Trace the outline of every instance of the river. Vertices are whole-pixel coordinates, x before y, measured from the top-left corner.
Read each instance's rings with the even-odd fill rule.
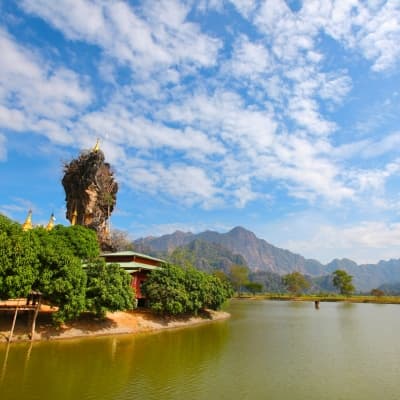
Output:
[[[233,301],[227,310],[233,315],[229,320],[183,329],[136,336],[117,336],[37,343],[14,343],[7,349],[6,345],[0,345],[0,400],[73,400],[105,399],[122,400],[178,399],[201,400],[225,399],[318,400],[366,400],[371,399],[394,400],[399,398],[400,358],[400,305],[334,303],[322,303],[319,310],[314,309],[314,304],[309,302]]]

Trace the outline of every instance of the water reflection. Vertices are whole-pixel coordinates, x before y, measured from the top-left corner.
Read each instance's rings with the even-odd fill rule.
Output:
[[[397,337],[400,326],[400,306],[389,305],[321,303],[319,311],[315,310],[313,303],[259,301],[261,302],[238,301],[231,304],[232,316],[230,320],[192,328],[141,336],[121,336],[83,340],[27,344],[12,343],[7,354],[7,345],[0,346],[0,365],[5,365],[0,391],[0,400],[20,399],[61,400],[65,399],[162,400],[263,399],[335,400],[339,399],[370,400],[378,398],[393,400],[398,398],[398,379],[400,372],[400,342]]]
[[[119,336],[104,338],[28,344],[15,343],[0,348],[0,360],[3,359],[2,379],[0,383],[0,400],[17,399],[89,399],[94,398],[109,399],[120,398],[122,392],[143,397],[143,391],[158,393],[166,388],[182,385],[188,376],[193,378],[205,368],[205,363],[213,361],[221,351],[226,338],[226,329],[220,323],[183,330],[142,336]]]

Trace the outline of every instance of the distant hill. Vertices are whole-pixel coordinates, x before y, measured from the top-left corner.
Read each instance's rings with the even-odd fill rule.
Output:
[[[170,255],[169,259],[178,261],[179,258],[188,260],[198,269],[207,272],[212,272],[216,270],[221,270],[228,274],[230,267],[234,264],[244,266],[248,266],[243,256],[239,254],[235,254],[225,247],[217,243],[207,242],[200,239],[195,239],[186,245],[178,247]]]
[[[150,252],[154,254],[168,256],[178,247],[193,252],[197,268],[205,270],[221,269],[225,270],[232,263],[242,264],[243,260],[253,273],[259,273],[258,280],[265,280],[261,272],[271,272],[278,275],[283,275],[296,270],[312,277],[318,277],[329,275],[337,269],[344,269],[354,277],[353,281],[358,291],[368,291],[373,288],[377,288],[385,283],[400,282],[400,259],[385,261],[381,261],[377,264],[360,265],[349,259],[336,259],[325,265],[313,259],[307,259],[300,255],[274,246],[263,239],[257,238],[254,233],[241,227],[237,227],[226,233],[220,233],[213,231],[207,231],[196,234],[178,231],[172,234],[155,237],[142,238],[135,241],[135,247],[140,250]],[[272,276],[278,288],[278,277]],[[320,279],[326,286],[329,280]]]
[[[218,244],[229,250],[233,253],[242,255],[250,269],[256,271],[258,270],[271,271],[281,274],[287,273],[295,270],[312,275],[318,275],[323,273],[323,265],[315,260],[307,260],[302,256],[274,246],[262,239],[257,238],[254,233],[241,227],[237,227],[226,233],[220,233],[212,231],[207,231],[197,234],[178,232],[160,237],[152,237],[142,238],[135,241],[135,246],[139,246],[141,250],[145,248],[166,254],[170,254],[178,247],[184,246],[195,240],[199,240],[210,243]]]

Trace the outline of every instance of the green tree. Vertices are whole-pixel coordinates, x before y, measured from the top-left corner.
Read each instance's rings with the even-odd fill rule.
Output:
[[[342,270],[338,270],[334,271],[332,281],[334,286],[339,290],[340,294],[348,296],[352,294],[355,290],[355,288],[352,282],[353,277],[346,272],[347,271]]]
[[[215,309],[219,309],[226,300],[231,297],[233,292],[231,286],[228,282],[224,282],[217,277],[192,268],[193,267],[182,268],[178,266],[168,264],[160,270],[152,271],[148,279],[143,285],[143,290],[148,300],[150,308],[154,311],[161,314],[174,315],[186,313],[196,314],[201,310],[208,308]]]
[[[233,296],[234,292],[232,286],[228,280],[219,278],[217,275],[213,274],[211,275],[205,274],[205,286],[206,286],[204,307],[216,310],[220,309],[223,304],[230,298]]]
[[[310,282],[306,279],[304,275],[297,271],[296,271],[283,276],[282,280],[286,287],[288,291],[292,293],[293,294],[299,294],[310,287]]]
[[[118,264],[107,264],[102,260],[97,260],[99,261],[88,264],[86,268],[87,281],[86,290],[86,308],[90,311],[95,312],[98,317],[105,317],[107,310],[112,312],[122,310],[133,309],[134,292],[131,286],[131,276],[123,270]]]
[[[249,282],[244,285],[247,290],[254,295],[261,292],[263,288],[263,286],[261,283],[255,282]]]
[[[241,295],[243,286],[248,282],[249,271],[248,267],[237,265],[235,264],[231,266],[229,275],[232,285],[240,297]]]
[[[37,257],[38,243],[33,235],[29,232],[23,232],[21,226],[0,214],[0,299],[26,297],[32,289],[32,286],[37,279],[38,275],[38,262]]]
[[[153,271],[151,272],[149,278],[143,283],[143,292],[147,297],[150,308],[157,313],[164,314],[175,315],[184,313],[189,309],[190,299],[185,287],[185,273],[183,269],[175,265],[167,264],[162,269]]]
[[[205,274],[196,269],[192,267],[189,267],[184,270],[185,275],[184,280],[185,291],[187,292],[189,298],[189,302],[186,311],[192,313],[196,315],[204,306],[206,302],[207,296],[207,289],[206,278]]]
[[[35,290],[39,290],[43,295],[44,299],[53,305],[58,307],[58,311],[53,315],[54,321],[60,324],[68,320],[76,319],[85,309],[85,298],[86,276],[80,259],[74,255],[74,250],[62,234],[58,236],[57,231],[49,232],[42,228],[36,228],[30,231],[30,235],[34,235],[40,244],[37,256],[39,264],[39,271],[38,278],[33,286]]]
[[[72,254],[82,260],[89,261],[98,258],[100,253],[100,248],[96,233],[94,230],[78,225],[70,226],[66,227],[62,225],[57,225],[48,233],[52,237],[56,237],[59,239],[64,241],[66,246],[71,250]]]

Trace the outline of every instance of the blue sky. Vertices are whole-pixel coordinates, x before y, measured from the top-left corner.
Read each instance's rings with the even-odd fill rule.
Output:
[[[345,256],[361,263],[400,257],[400,62],[400,2],[396,0],[306,0],[184,0],[114,1],[88,0],[23,0],[0,2],[0,212],[22,223],[29,208],[33,209],[35,223],[46,223],[52,211],[60,223],[67,224],[63,189],[61,183],[63,164],[100,139],[102,150],[113,167],[120,186],[112,227],[128,231],[132,238],[169,233],[178,230],[197,232],[208,229],[224,232],[240,224],[273,244],[324,262]]]

